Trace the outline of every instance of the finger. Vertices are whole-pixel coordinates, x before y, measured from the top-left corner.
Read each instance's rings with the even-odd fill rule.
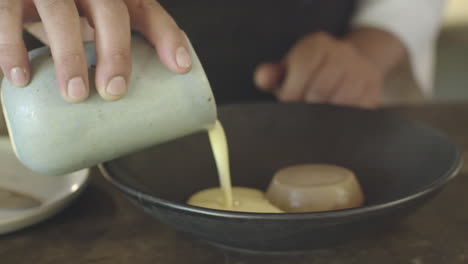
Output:
[[[308,57],[304,56],[300,57],[299,54],[295,55],[287,59],[287,70],[285,80],[280,88],[276,94],[281,101],[288,102],[302,101],[304,98],[306,87],[308,81],[315,73],[325,59],[326,55],[319,51],[315,52]]]
[[[95,39],[95,31],[93,27],[90,24],[87,18],[88,17],[82,17],[81,19],[80,17],[80,22],[81,32],[82,38],[84,42],[89,41],[94,41]]]
[[[116,100],[122,97],[126,93],[131,71],[131,65],[130,52],[131,38],[130,21],[127,7],[122,0],[103,1],[89,0],[83,0],[81,6],[86,16],[91,18],[96,31],[96,44],[97,60],[95,80],[97,90],[102,97],[107,100]]]
[[[0,66],[4,74],[10,82],[17,86],[24,86],[28,84],[30,76],[29,63],[27,55],[27,51],[22,36],[22,5],[21,1],[15,0],[0,0]]]
[[[312,103],[321,102],[325,102],[329,100],[335,91],[338,87],[338,84],[341,82],[344,75],[343,70],[340,68],[343,67],[332,60],[329,60],[313,75],[308,84],[307,91],[305,95],[305,101]]]
[[[279,87],[284,79],[285,71],[284,66],[278,63],[264,63],[259,65],[256,70],[254,74],[254,80],[259,89],[265,91],[271,91]]]
[[[361,79],[355,77],[357,76],[346,76],[338,85],[330,99],[330,103],[341,105],[358,105],[360,102],[360,98],[362,98],[365,86],[365,82]]]
[[[192,63],[188,42],[185,35],[172,18],[156,0],[126,0],[127,5],[130,15],[132,27],[141,32],[155,47],[158,55],[164,65],[174,72],[182,74],[190,71]]]
[[[86,61],[84,53],[80,29],[80,23],[77,9],[73,0],[34,0],[36,7],[45,27],[54,60],[55,67],[59,88],[62,95],[68,102],[77,103],[82,101],[89,95],[88,77]]]
[[[364,108],[370,109],[374,109],[378,107],[379,106],[381,102],[382,92],[382,85],[379,83],[375,83],[371,82],[367,87],[364,92],[360,100],[360,104],[359,105]]]

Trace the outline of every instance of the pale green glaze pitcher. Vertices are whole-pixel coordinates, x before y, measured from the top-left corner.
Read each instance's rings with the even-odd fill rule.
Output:
[[[64,101],[60,94],[56,83],[53,62],[49,48],[45,47],[30,52],[32,79],[28,86],[22,88],[14,87],[5,77],[2,83],[1,96],[5,118],[13,147],[19,160],[28,168],[38,173],[46,175],[59,175],[85,168],[155,145],[206,129],[216,122],[217,117],[215,101],[209,83],[202,67],[192,47],[191,51],[193,64],[191,72],[183,75],[173,73],[160,62],[153,47],[139,36],[133,36],[131,49],[133,69],[128,91],[123,99],[113,102],[104,101],[93,88],[94,82],[90,82],[91,95],[85,102],[78,104],[71,104]],[[85,48],[90,74],[90,81],[94,79],[92,69],[96,62],[96,56],[93,43],[86,43]]]

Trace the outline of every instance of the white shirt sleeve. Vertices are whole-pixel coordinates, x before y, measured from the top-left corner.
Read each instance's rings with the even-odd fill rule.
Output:
[[[441,23],[443,10],[445,5],[446,0],[360,0],[354,18],[353,16],[352,27],[372,27],[381,29],[393,34],[400,39],[405,46],[409,57],[409,61],[413,74],[415,80],[425,95],[431,97],[434,79],[434,66],[436,42]]]

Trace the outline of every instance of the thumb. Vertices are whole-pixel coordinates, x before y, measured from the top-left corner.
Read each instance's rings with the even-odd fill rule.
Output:
[[[281,86],[285,76],[285,68],[282,64],[278,63],[263,63],[258,66],[254,74],[254,81],[260,90],[267,91],[272,91]]]

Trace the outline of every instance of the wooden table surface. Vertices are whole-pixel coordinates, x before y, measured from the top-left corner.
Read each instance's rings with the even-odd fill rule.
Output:
[[[74,203],[53,218],[34,226],[9,235],[0,236],[0,264],[14,264],[105,263],[113,264],[126,263],[152,264],[221,263],[246,264],[307,263],[376,263],[383,264],[408,263],[413,264],[468,263],[468,211],[465,203],[468,199],[468,171],[465,167],[456,179],[450,183],[442,193],[404,221],[396,225],[383,236],[369,236],[335,248],[294,255],[254,255],[227,251],[216,248],[174,231],[168,227],[159,223],[124,198],[119,192],[106,182],[97,170],[93,170],[91,184]],[[444,131],[454,139],[464,150],[468,150],[468,104],[447,104],[404,107],[398,107],[394,110],[427,123]],[[0,131],[5,132],[4,126]]]

